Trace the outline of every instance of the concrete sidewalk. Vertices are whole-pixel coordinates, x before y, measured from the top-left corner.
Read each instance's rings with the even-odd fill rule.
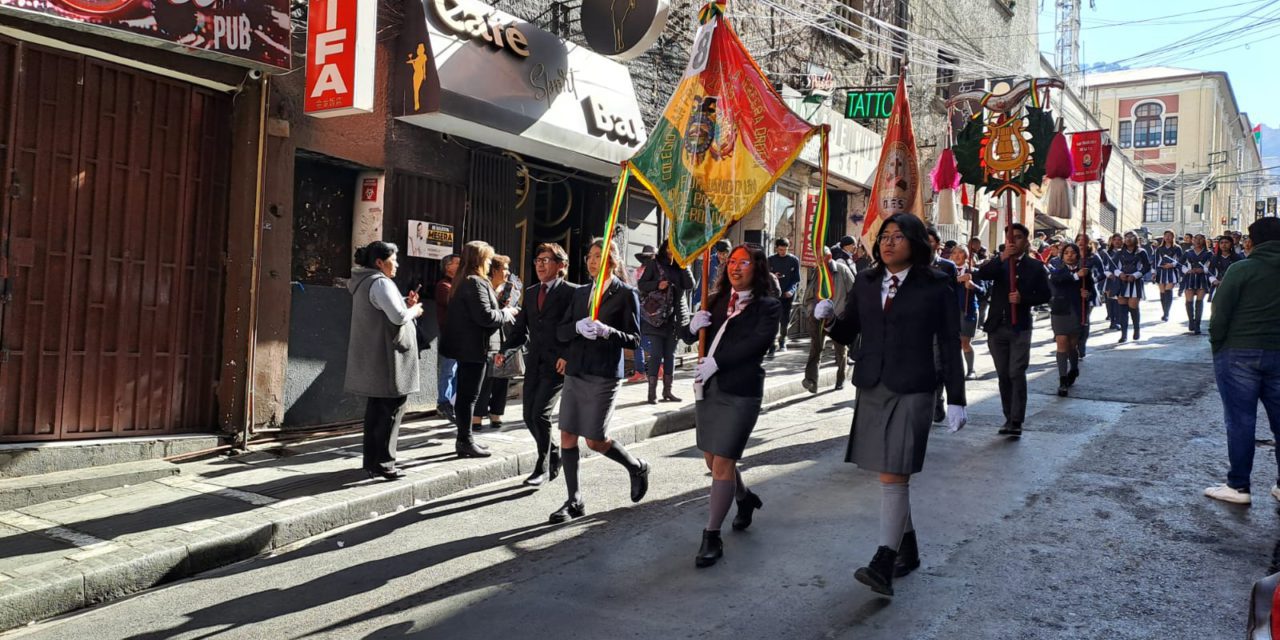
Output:
[[[430,419],[403,425],[399,441],[400,460],[405,464],[406,478],[393,482],[369,480],[361,468],[361,434],[268,448],[233,457],[219,457],[180,464],[181,474],[130,486],[0,512],[0,631],[100,603],[280,548],[339,527],[379,517],[484,484],[524,478],[532,469],[537,453],[519,415],[519,401],[514,399],[507,410],[508,422],[500,431],[486,428],[477,437],[494,451],[493,458],[460,460],[453,453],[454,428],[442,419]],[[675,391],[684,402],[647,405],[645,384],[627,384],[621,389],[610,436],[625,444],[694,427],[691,371],[679,371]],[[790,350],[767,362],[766,405],[805,392],[800,384],[809,344],[798,340]],[[835,382],[829,349],[819,385],[825,389]],[[563,490],[557,481],[551,491]]]

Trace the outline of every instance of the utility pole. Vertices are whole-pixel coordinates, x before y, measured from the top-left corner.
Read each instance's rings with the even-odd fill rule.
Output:
[[[1082,83],[1082,77],[1080,55],[1081,0],[1057,0],[1057,22],[1056,61],[1059,72],[1067,85],[1078,94]],[[1090,8],[1095,8],[1095,0],[1089,0]]]

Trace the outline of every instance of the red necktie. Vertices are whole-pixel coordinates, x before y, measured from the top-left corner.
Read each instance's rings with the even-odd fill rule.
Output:
[[[540,287],[537,300],[537,306],[539,311],[541,311],[547,296],[548,289],[548,285],[544,283]]]
[[[899,280],[897,276],[893,275],[890,280],[890,283],[883,309],[886,315],[892,308],[894,298],[898,290]]]
[[[738,292],[734,291],[731,295],[727,311],[727,317],[732,317],[736,314],[738,298]]]

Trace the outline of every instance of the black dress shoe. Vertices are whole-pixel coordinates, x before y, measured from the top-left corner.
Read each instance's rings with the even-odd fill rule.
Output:
[[[1060,381],[1059,385],[1057,389],[1057,395],[1060,397],[1066,397],[1068,394],[1068,386],[1067,377],[1063,376],[1064,377],[1060,377]]]
[[[763,504],[758,495],[748,490],[747,495],[743,500],[737,501],[737,511],[734,519],[732,523],[732,529],[739,531],[745,530],[753,523],[753,511],[762,508]]]
[[[899,548],[894,568],[894,577],[899,578],[904,577],[909,574],[920,566],[919,552],[915,530],[905,533]]]
[[[643,499],[648,490],[648,480],[650,469],[650,465],[643,460],[639,460],[640,468],[639,470],[630,474],[631,480],[630,496],[633,503],[637,503]]]
[[[585,506],[583,502],[579,501],[566,501],[561,508],[552,513],[549,518],[549,522],[554,523],[562,523],[585,515]]]
[[[669,391],[664,391],[662,395],[662,402],[682,402],[682,399],[676,396]]]
[[[1012,427],[1010,422],[1006,421],[998,431],[998,435],[1010,435],[1012,431]]]
[[[404,472],[398,469],[394,469],[390,471],[379,469],[364,469],[370,478],[381,478],[385,480],[392,481],[402,478],[406,475]]]
[[[456,453],[459,458],[484,458],[489,457],[493,454],[487,448],[471,439],[458,439],[455,444],[455,449]]]
[[[723,544],[719,530],[714,531],[704,530],[701,545],[695,558],[695,566],[698,568],[705,568],[714,565],[723,555]]]
[[[550,452],[548,462],[548,481],[554,481],[559,475],[561,468],[561,458],[558,450]]]
[[[437,413],[446,418],[449,422],[453,423],[456,422],[456,414],[452,406],[452,405],[437,405]]]
[[[1012,437],[1017,438],[1021,437],[1023,431],[1021,423],[1013,422],[1009,427],[1007,435]]]
[[[535,471],[527,478],[523,482],[523,486],[540,487],[548,481],[548,474],[542,469],[535,469]]]
[[[870,587],[874,592],[884,595],[890,596],[894,595],[892,584],[897,553],[888,547],[879,546],[869,566],[859,568],[855,573],[855,578],[860,582]]]

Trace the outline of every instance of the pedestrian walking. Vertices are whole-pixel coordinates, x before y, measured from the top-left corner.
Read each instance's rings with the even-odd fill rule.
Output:
[[[1254,244],[1249,258],[1232,266],[1223,273],[1214,302],[1209,327],[1209,338],[1213,353],[1215,377],[1223,406],[1230,466],[1225,484],[1207,488],[1204,493],[1209,497],[1230,503],[1247,504],[1251,503],[1251,478],[1255,449],[1257,407],[1260,400],[1265,408],[1274,440],[1280,441],[1280,321],[1280,296],[1275,295],[1280,289],[1280,218],[1261,218],[1247,229]],[[1270,491],[1273,497],[1280,501],[1279,483]],[[1273,452],[1280,468],[1280,447]]]
[[[415,322],[424,312],[416,289],[403,298],[393,280],[398,270],[397,247],[391,243],[376,241],[356,250],[348,288],[352,295],[351,323],[344,388],[347,393],[367,397],[363,427],[363,468],[369,476],[393,480],[405,475],[396,466],[398,432],[409,394],[418,392],[420,387],[419,355]]]
[[[502,420],[507,402],[511,372],[506,366],[511,362],[516,361],[515,351],[499,348],[503,358],[497,359],[491,358],[473,411],[472,422],[473,431],[480,429],[483,418],[487,413],[490,428],[499,429],[503,426]],[[490,283],[495,293],[499,309],[510,309],[518,315],[522,294],[521,282],[518,277],[510,273],[510,258],[503,255],[495,255],[491,261],[490,272]],[[498,329],[500,344],[506,342],[511,324],[503,324]],[[498,360],[504,364],[498,365]]]
[[[1216,293],[1216,287],[1232,264],[1244,259],[1243,254],[1238,251],[1233,236],[1229,234],[1225,234],[1218,239],[1216,246],[1216,251],[1211,261],[1211,266],[1209,276],[1210,283],[1209,300],[1212,301]]]
[[[488,449],[473,439],[472,418],[491,359],[497,354],[497,364],[501,365],[499,326],[514,323],[516,314],[514,309],[500,307],[490,280],[491,262],[495,254],[493,247],[482,241],[471,241],[464,246],[461,265],[450,296],[446,329],[441,338],[441,354],[457,361],[457,387],[455,405],[457,432],[455,451],[461,458],[483,458],[491,455]]]
[[[977,237],[973,237],[968,240],[967,247],[971,262],[969,270],[971,273],[988,261],[988,251],[983,245],[981,239]],[[980,294],[976,295],[978,306],[978,315],[977,326],[982,326],[985,322],[989,306],[989,300],[984,287]]]
[[[1079,375],[1079,344],[1084,315],[1091,300],[1089,293],[1092,287],[1091,270],[1083,264],[1079,247],[1072,242],[1063,246],[1058,263],[1051,268],[1049,279],[1052,292],[1051,305],[1051,323],[1056,345],[1056,359],[1059,375],[1058,396],[1067,397],[1069,387],[1073,386]]]
[[[1004,422],[998,433],[1014,437],[1022,436],[1025,419],[1027,396],[1026,372],[1028,367],[1033,324],[1032,311],[1034,307],[1048,303],[1052,297],[1044,265],[1028,254],[1030,233],[1024,225],[1013,223],[1005,230],[1005,241],[1001,253],[979,269],[970,278],[988,283],[991,307],[987,321],[983,326],[998,378]]]
[[[679,402],[683,400],[673,394],[673,385],[675,365],[674,359],[678,336],[685,332],[689,319],[686,293],[695,286],[691,270],[675,265],[670,254],[669,243],[663,243],[654,260],[649,263],[637,285],[640,295],[641,334],[644,338],[648,388],[647,400],[649,404],[657,404],[657,388],[660,368],[663,387],[662,402]]]
[[[857,394],[846,460],[865,470],[878,472],[882,490],[879,545],[870,563],[856,571],[855,578],[879,594],[893,595],[893,578],[904,577],[920,565],[918,540],[911,516],[909,478],[922,470],[931,425],[935,389],[939,375],[946,381],[948,403],[947,418],[953,432],[966,424],[964,378],[959,345],[959,312],[951,279],[931,266],[935,259],[924,224],[911,214],[894,214],[883,223],[873,250],[876,266],[859,274],[844,313],[836,316],[834,304],[828,300],[815,306],[815,316],[830,323],[829,334],[833,340],[848,344],[861,335],[862,343],[854,378]],[[941,353],[942,370],[937,369],[935,351]]]
[[[525,375],[522,392],[523,419],[537,446],[537,457],[532,474],[523,482],[527,486],[539,487],[557,478],[561,468],[561,457],[557,439],[552,438],[552,412],[563,388],[568,342],[557,337],[559,325],[571,304],[576,286],[566,281],[568,257],[564,249],[556,243],[542,243],[535,248],[534,268],[539,282],[525,290],[525,301],[503,346],[504,350],[525,347]]]
[[[1183,250],[1176,242],[1176,236],[1172,230],[1166,230],[1163,234],[1161,242],[1155,250],[1153,258],[1155,273],[1155,278],[1160,294],[1162,309],[1162,322],[1168,321],[1174,295],[1174,290],[1180,283],[1182,278]]]
[[[782,311],[779,323],[777,348],[770,350],[769,355],[773,356],[777,352],[785,352],[793,302],[800,283],[800,263],[797,257],[789,253],[789,240],[785,238],[778,238],[775,242],[775,255],[768,257],[768,263],[769,269],[776,278],[781,294]]]
[[[975,366],[975,353],[971,342],[976,335],[979,322],[980,300],[985,298],[985,287],[982,283],[974,281],[971,277],[962,281],[960,276],[972,275],[976,267],[973,259],[964,245],[958,245],[952,250],[951,260],[956,266],[957,271],[956,280],[959,288],[960,326],[960,341],[962,356],[966,367],[965,380],[976,379]]]
[[[1135,341],[1140,339],[1141,312],[1139,304],[1144,297],[1146,278],[1152,271],[1152,263],[1146,250],[1140,247],[1136,234],[1131,231],[1124,234],[1122,247],[1115,257],[1116,267],[1115,273],[1120,283],[1117,292],[1117,301],[1120,314],[1120,324],[1121,336],[1118,343],[1127,342],[1130,321],[1133,327],[1133,337]]]
[[[640,347],[633,350],[633,375],[625,380],[629,383],[643,382],[647,380],[647,373],[646,352],[649,346],[647,337],[642,334]],[[647,266],[656,258],[657,250],[653,245],[643,245],[640,252],[633,255],[639,265],[632,270],[630,282],[637,282],[642,278]]]
[[[586,260],[588,273],[594,282],[602,270],[607,274],[599,298],[597,320],[590,317],[592,296],[596,294],[596,285],[579,287],[559,325],[558,338],[568,343],[568,355],[564,369],[565,380],[559,418],[561,454],[568,500],[548,518],[555,524],[585,515],[585,505],[579,490],[579,438],[585,439],[588,447],[623,466],[630,476],[630,495],[632,502],[639,502],[647,492],[650,467],[648,463],[631,455],[621,444],[609,438],[607,432],[625,366],[624,348],[636,349],[640,344],[639,303],[636,289],[629,285],[617,245],[612,241],[606,253],[604,239],[594,239],[590,245]]]
[[[1091,315],[1093,310],[1103,299],[1106,281],[1106,262],[1102,254],[1098,252],[1096,243],[1088,239],[1086,235],[1080,234],[1085,243],[1079,246],[1081,253],[1082,264],[1088,271],[1088,283],[1085,290],[1087,297],[1083,304],[1082,325],[1080,329],[1077,350],[1079,359],[1084,360],[1087,354],[1087,345],[1092,332]]]
[[[1182,270],[1184,275],[1183,286],[1188,323],[1188,332],[1197,335],[1201,335],[1202,319],[1205,297],[1210,287],[1210,275],[1213,256],[1207,245],[1206,237],[1202,234],[1196,234],[1192,238],[1190,247],[1183,254]]]
[[[773,342],[782,305],[778,299],[770,295],[771,280],[765,253],[758,248],[743,245],[734,249],[708,299],[708,308],[695,313],[689,327],[690,334],[706,329],[710,343],[695,372],[696,441],[712,477],[709,506],[709,516],[695,560],[695,567],[713,566],[724,553],[720,531],[731,504],[736,501],[737,513],[732,525],[735,530],[745,530],[752,524],[754,511],[763,507],[763,501],[745,485],[737,464],[742,457],[761,410],[765,373],[762,363]]]
[[[806,287],[804,306],[808,333],[810,337],[810,347],[802,386],[811,393],[816,393],[821,358],[825,341],[824,324],[813,317],[813,312],[818,300],[819,280],[820,274],[818,269],[813,269]],[[843,311],[854,282],[855,276],[848,264],[836,259],[831,249],[823,247],[823,259],[829,267],[831,279],[830,299],[834,303],[838,314]],[[845,381],[847,367],[846,352],[847,348],[844,344],[833,341],[836,370],[835,390],[843,390]]]
[[[439,352],[437,358],[437,413],[452,422],[456,422],[456,413],[453,408],[456,392],[456,382],[457,362]],[[436,306],[436,319],[439,336],[444,337],[447,321],[448,305],[453,281],[459,268],[461,257],[455,254],[450,254],[441,259],[441,265],[443,276],[436,284],[433,294]]]

